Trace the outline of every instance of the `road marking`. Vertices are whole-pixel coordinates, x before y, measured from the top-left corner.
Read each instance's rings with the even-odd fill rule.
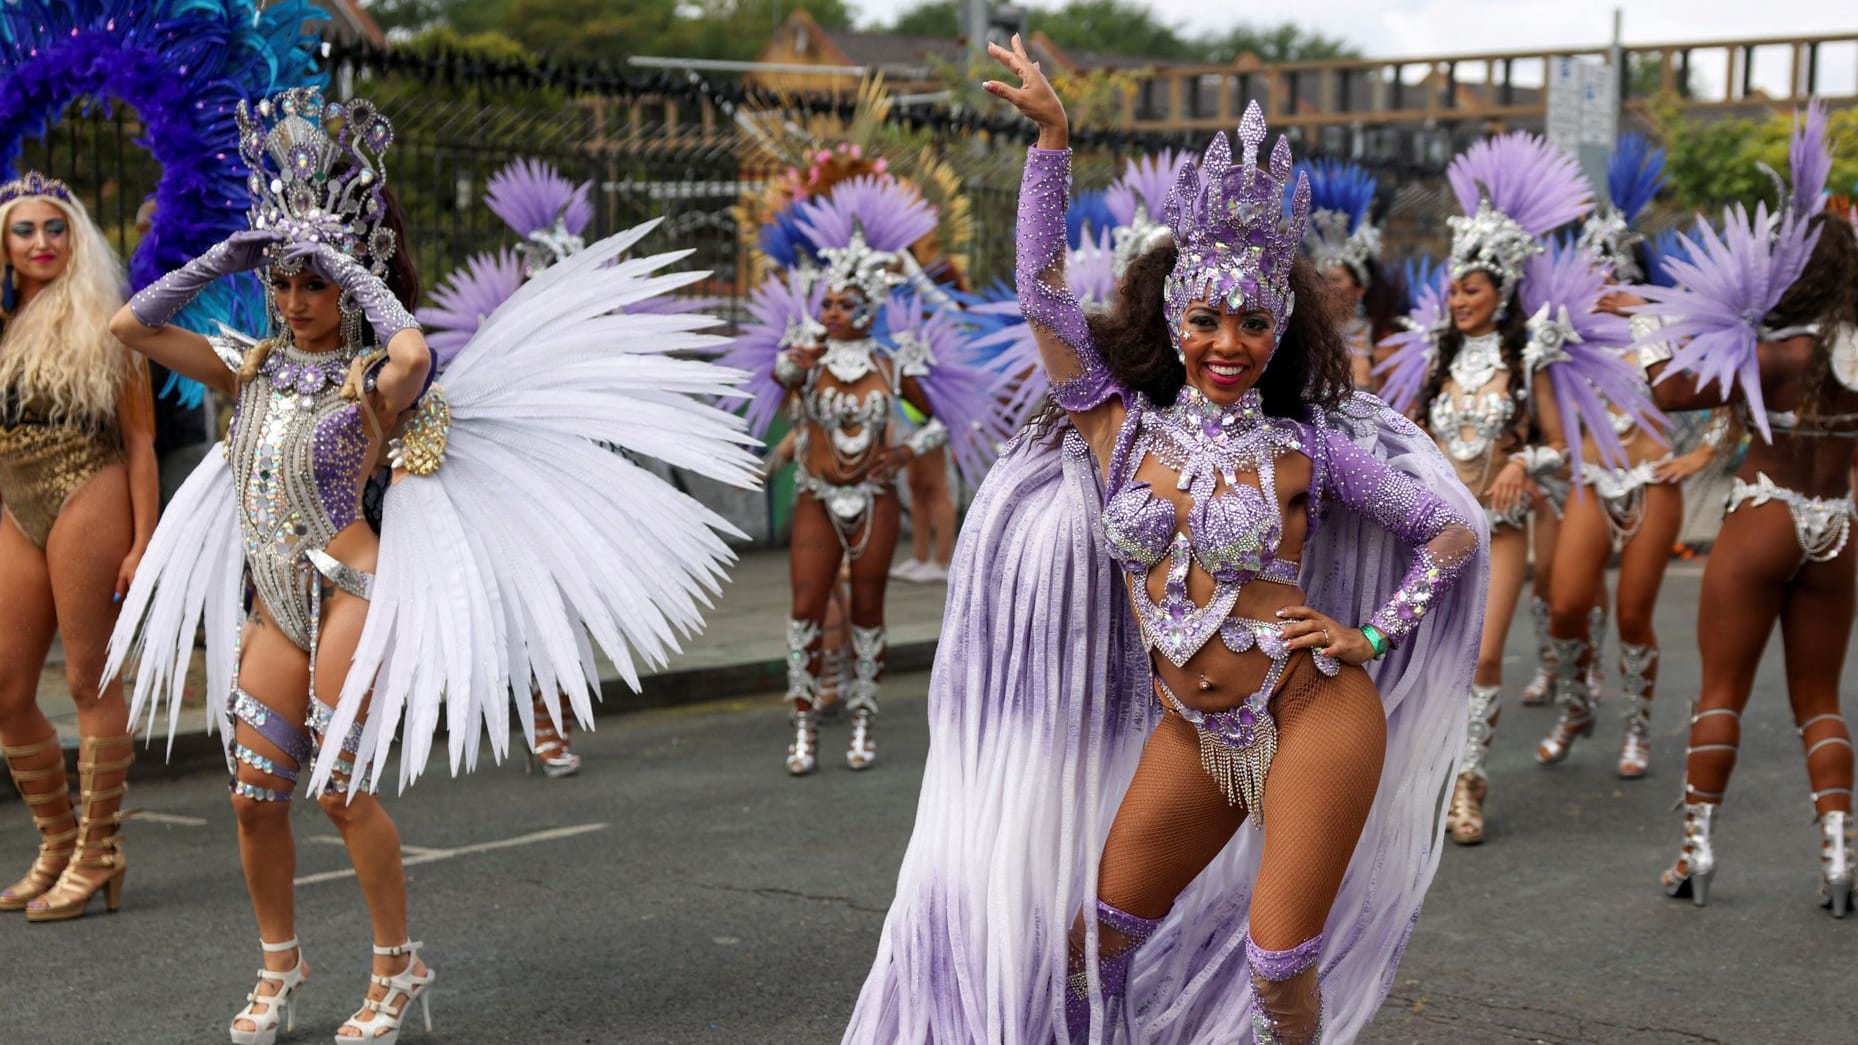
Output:
[[[187,827],[200,827],[205,826],[210,822],[203,818],[147,811],[143,811],[136,814],[134,819],[145,822]]]
[[[509,838],[473,844],[447,849],[403,846],[403,866],[411,866],[451,859],[456,857],[559,840],[606,829],[610,824],[602,822],[550,829]],[[295,884],[301,886],[352,877],[355,873],[351,867],[339,870],[296,877]],[[310,841],[342,843],[340,838],[327,836],[313,836]]]

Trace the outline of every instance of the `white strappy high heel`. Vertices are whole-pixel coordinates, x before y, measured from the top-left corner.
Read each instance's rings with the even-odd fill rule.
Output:
[[[432,1025],[426,992],[437,976],[429,966],[424,975],[418,975],[413,971],[419,963],[417,956],[424,944],[410,940],[396,947],[373,947],[373,954],[380,956],[408,955],[407,967],[401,973],[391,976],[370,975],[371,982],[387,989],[387,995],[380,999],[366,998],[363,1009],[374,1014],[372,1019],[364,1021],[351,1017],[342,1024],[343,1029],[352,1028],[360,1032],[358,1036],[335,1035],[334,1041],[340,1045],[351,1045],[358,1042],[368,1045],[394,1045],[398,1042],[402,1023],[414,1001],[419,1001],[426,1032],[431,1033]]]
[[[274,944],[261,941],[261,948],[266,952],[277,953],[295,950],[299,952],[296,964],[292,969],[280,972],[261,968],[258,973],[261,983],[268,981],[279,985],[275,994],[266,995],[253,991],[247,995],[248,1005],[233,1018],[233,1025],[242,1019],[251,1022],[255,1029],[244,1030],[230,1026],[230,1039],[233,1045],[272,1045],[276,1042],[281,1024],[285,1031],[294,1031],[295,991],[307,980],[309,969],[302,957],[297,938],[286,941]],[[257,1005],[266,1006],[262,1014],[255,1011]]]

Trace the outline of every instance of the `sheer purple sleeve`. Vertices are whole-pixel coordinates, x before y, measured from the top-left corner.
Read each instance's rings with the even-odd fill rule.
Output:
[[[1017,214],[1016,287],[1022,314],[1033,329],[1056,403],[1069,412],[1083,412],[1098,406],[1122,391],[1105,366],[1090,335],[1081,305],[1065,284],[1064,271],[1068,244],[1065,221],[1070,177],[1071,150],[1047,150],[1031,147],[1023,173]]]
[[[1367,621],[1395,646],[1418,627],[1439,595],[1451,587],[1476,550],[1477,535],[1454,509],[1410,476],[1353,443],[1344,433],[1325,429],[1312,429],[1321,501],[1339,503],[1384,527],[1388,532],[1416,549],[1415,559],[1390,600]]]

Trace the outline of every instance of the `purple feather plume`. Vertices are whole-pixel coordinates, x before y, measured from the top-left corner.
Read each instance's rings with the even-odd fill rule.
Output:
[[[1793,218],[1802,221],[1823,209],[1826,189],[1832,168],[1827,109],[1823,101],[1813,98],[1802,113],[1796,113],[1793,131],[1790,137],[1789,161],[1791,180],[1791,207]]]
[[[752,320],[741,327],[741,334],[726,347],[717,361],[724,366],[742,370],[751,375],[744,388],[749,397],[745,415],[750,432],[763,436],[777,415],[788,392],[773,380],[774,358],[784,349],[789,330],[811,321],[817,315],[824,295],[823,281],[808,289],[806,279],[799,272],[789,272],[764,280],[751,295],[747,306]]]
[[[850,243],[854,226],[862,228],[866,244],[877,251],[900,252],[937,228],[937,210],[913,190],[887,175],[862,175],[839,184],[824,199],[814,199],[798,205],[798,227],[816,248],[837,248]]]
[[[1159,153],[1128,159],[1124,172],[1106,191],[1106,202],[1118,226],[1129,226],[1134,223],[1138,203],[1145,209],[1149,221],[1160,223],[1167,198],[1177,179],[1180,171],[1190,160],[1190,153],[1163,148]]]
[[[593,208],[589,198],[592,182],[583,182],[577,186],[567,180],[552,165],[540,160],[520,158],[502,168],[487,180],[486,204],[521,237],[550,228],[560,219],[569,233],[579,237],[592,221]]]
[[[521,258],[513,251],[507,248],[492,253],[479,253],[469,258],[463,267],[451,273],[432,293],[433,305],[418,309],[417,318],[427,330],[427,342],[432,352],[435,372],[441,372],[476,333],[483,321],[521,288],[524,279]]]
[[[1087,241],[1069,254],[1065,271],[1066,281],[1072,293],[1087,309],[1094,306],[1106,307],[1111,304],[1116,286],[1112,230],[1105,229],[1097,233],[1095,242]]]
[[[892,294],[886,304],[886,323],[892,341],[909,336],[926,343],[934,361],[917,380],[928,399],[932,415],[942,421],[949,433],[948,449],[963,479],[977,486],[997,457],[1000,444],[1011,435],[1011,421],[1002,411],[1002,381],[999,375],[983,366],[974,351],[968,347],[966,334],[955,310],[940,309],[926,312],[921,302],[912,295]]]
[[[1405,329],[1384,339],[1380,344],[1394,347],[1394,351],[1374,368],[1375,373],[1384,377],[1378,396],[1400,413],[1406,414],[1411,412],[1426,384],[1437,355],[1437,338],[1450,326],[1450,317],[1445,305],[1447,280],[1446,269],[1441,266],[1436,269],[1432,280],[1412,286],[1409,291],[1414,295],[1414,308],[1403,321]]]
[[[1765,318],[1803,271],[1821,230],[1810,226],[1810,216],[1781,215],[1772,236],[1766,202],[1762,202],[1752,217],[1740,203],[1725,211],[1722,235],[1700,220],[1694,237],[1679,235],[1685,256],[1669,258],[1666,263],[1677,287],[1638,287],[1638,293],[1650,302],[1634,311],[1665,318],[1666,323],[1654,338],[1677,346],[1667,375],[1682,370],[1696,375],[1700,387],[1718,383],[1726,398],[1739,390],[1765,440],[1771,439],[1760,382],[1757,350]]]
[[[1598,301],[1611,289],[1594,257],[1584,249],[1551,250],[1528,261],[1518,299],[1531,319],[1532,334],[1538,318],[1565,325],[1573,333],[1540,364],[1550,378],[1577,480],[1582,473],[1582,434],[1591,438],[1605,466],[1618,468],[1628,464],[1623,445],[1612,427],[1611,411],[1619,411],[1652,433],[1663,433],[1667,423],[1648,397],[1639,369],[1624,354],[1634,341],[1627,318],[1597,310]]]
[[[1513,219],[1532,235],[1541,236],[1588,213],[1593,205],[1590,187],[1577,161],[1539,135],[1520,131],[1477,141],[1455,159],[1446,173],[1464,213],[1475,214],[1481,195],[1488,195],[1492,207]]]

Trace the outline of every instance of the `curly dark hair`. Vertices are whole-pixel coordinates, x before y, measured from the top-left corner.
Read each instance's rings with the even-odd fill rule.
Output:
[[[1132,260],[1118,284],[1114,309],[1087,315],[1088,329],[1114,381],[1164,406],[1173,404],[1186,381],[1186,371],[1177,354],[1165,313],[1165,283],[1179,255],[1176,245],[1168,240]],[[1297,258],[1287,282],[1297,302],[1274,355],[1257,382],[1265,412],[1271,416],[1304,418],[1312,407],[1335,407],[1352,390],[1347,353],[1342,337],[1317,305],[1327,288],[1308,260]],[[1051,399],[1030,425],[1037,431],[1049,432],[1063,413]]]
[[[1523,363],[1523,350],[1528,341],[1527,317],[1523,313],[1513,288],[1499,312],[1498,331],[1501,335],[1501,352],[1503,361],[1509,372],[1509,392],[1514,402],[1521,403],[1527,401],[1528,389],[1526,368]],[[1449,368],[1463,346],[1466,337],[1453,325],[1439,336],[1436,357],[1419,403],[1422,414],[1439,395],[1449,374]],[[1534,420],[1530,415],[1526,439],[1533,441],[1539,433]]]
[[[1368,282],[1361,301],[1362,307],[1369,324],[1372,344],[1378,344],[1387,337],[1401,331],[1400,320],[1405,313],[1404,304],[1408,293],[1403,278],[1390,270],[1377,259],[1369,259],[1366,264]],[[1350,279],[1358,288],[1362,284],[1352,267],[1344,265],[1343,270],[1349,273]]]
[[[1838,392],[1838,386],[1828,387],[1826,380],[1830,370],[1830,336],[1839,325],[1858,325],[1858,239],[1846,217],[1829,211],[1811,219],[1819,228],[1819,239],[1800,278],[1790,286],[1765,321],[1776,328],[1821,323],[1823,333],[1817,340],[1814,360],[1806,376],[1799,414],[1802,421],[1812,421]]]

